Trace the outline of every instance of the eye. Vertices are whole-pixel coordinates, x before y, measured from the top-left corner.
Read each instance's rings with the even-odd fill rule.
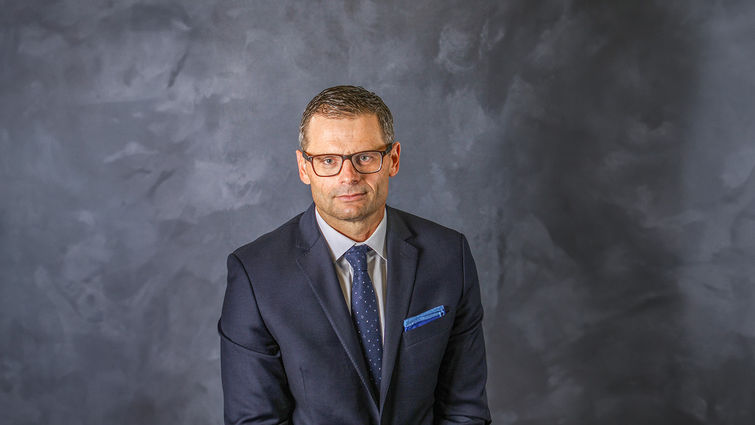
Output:
[[[363,153],[358,156],[358,161],[362,163],[366,163],[374,159],[373,155],[369,153]]]
[[[315,158],[319,165],[323,166],[324,167],[333,167],[338,165],[338,158],[334,156],[319,156]]]

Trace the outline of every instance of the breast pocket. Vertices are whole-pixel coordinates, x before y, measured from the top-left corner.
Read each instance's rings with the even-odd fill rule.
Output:
[[[448,338],[455,317],[453,309],[445,305],[445,316],[439,317],[420,326],[403,332],[404,347],[407,349],[421,342],[432,339],[442,337]]]

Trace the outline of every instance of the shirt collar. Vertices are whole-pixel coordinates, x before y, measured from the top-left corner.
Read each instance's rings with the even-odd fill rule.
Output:
[[[383,259],[386,260],[385,242],[387,223],[387,209],[385,209],[383,217],[377,228],[367,240],[361,243],[353,240],[342,234],[329,225],[321,216],[315,207],[316,221],[325,239],[334,262],[339,260],[345,253],[348,249],[357,244],[366,244],[378,255]]]

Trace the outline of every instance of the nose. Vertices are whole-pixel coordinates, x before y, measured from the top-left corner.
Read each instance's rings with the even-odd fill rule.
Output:
[[[360,179],[361,174],[355,169],[351,160],[344,160],[343,165],[342,163],[342,168],[338,176],[340,181],[344,183],[349,183],[354,182]]]

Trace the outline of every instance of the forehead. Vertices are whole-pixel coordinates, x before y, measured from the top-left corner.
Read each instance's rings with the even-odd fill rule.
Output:
[[[315,114],[311,119],[306,130],[307,142],[307,151],[311,153],[335,153],[339,152],[346,153],[384,148],[384,144],[381,130],[376,114],[360,114],[352,116],[337,117],[330,117],[320,114]]]

